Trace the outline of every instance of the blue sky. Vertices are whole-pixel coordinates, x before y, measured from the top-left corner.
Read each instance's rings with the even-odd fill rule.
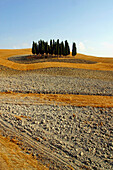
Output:
[[[31,48],[32,41],[38,41],[39,39],[43,39],[46,41],[53,39],[68,40],[72,47],[72,42],[76,42],[78,52],[86,54],[91,55],[106,57],[113,57],[113,0],[0,0],[0,49],[4,49],[27,48]]]

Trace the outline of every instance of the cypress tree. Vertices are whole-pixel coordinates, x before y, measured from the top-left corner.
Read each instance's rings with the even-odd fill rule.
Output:
[[[57,39],[56,47],[57,45],[56,49],[57,47],[57,59],[59,56],[59,52],[60,48],[59,50],[60,43],[59,45],[59,39]]]
[[[70,48],[67,40],[65,40],[65,41],[64,54],[65,56],[70,54]]]
[[[68,43],[66,39],[65,41],[64,54],[65,56],[68,55]]]
[[[47,51],[48,42],[45,42],[45,53],[48,54]]]
[[[56,46],[55,48],[56,44],[55,46],[55,40],[53,40],[53,53],[55,56],[56,51],[55,53]]]
[[[50,41],[50,53],[52,56],[53,52],[53,44],[51,39]]]
[[[57,55],[59,55],[59,39],[57,39]]]
[[[67,43],[67,48],[66,55],[68,55],[69,51],[69,47]]]
[[[36,44],[36,53],[38,56],[39,52],[39,46],[36,42],[35,46]]]
[[[45,45],[44,41],[41,41],[41,54],[44,54],[45,50]]]
[[[42,44],[41,45],[41,40],[39,40],[38,42],[39,50],[40,55],[41,54]]]
[[[57,43],[55,41],[54,48],[54,54],[57,55]]]
[[[62,47],[60,42],[59,47],[59,54],[61,57],[62,53]]]
[[[36,46],[34,40],[33,42],[32,49],[32,53],[35,54],[36,54]]]
[[[77,44],[73,43],[72,48],[72,56],[75,56],[77,53],[76,45]]]
[[[39,52],[40,54],[44,54],[45,52],[45,42],[41,40],[37,43],[39,43]]]
[[[64,55],[64,42],[62,40],[61,45],[61,55]]]
[[[48,52],[50,55],[50,46],[48,44]]]
[[[45,52],[48,56],[49,51],[49,47],[48,42],[45,42]]]

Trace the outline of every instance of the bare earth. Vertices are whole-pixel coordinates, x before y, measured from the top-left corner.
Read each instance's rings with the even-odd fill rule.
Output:
[[[27,59],[27,55],[31,55],[31,49],[25,49],[21,50],[0,50],[0,127],[0,131],[2,136],[0,136],[0,169],[47,169],[45,168],[54,169],[113,169],[113,91],[113,58],[100,58],[78,54],[74,59],[71,55],[66,58],[62,57],[58,59],[57,58],[47,59],[36,59],[31,57]]]

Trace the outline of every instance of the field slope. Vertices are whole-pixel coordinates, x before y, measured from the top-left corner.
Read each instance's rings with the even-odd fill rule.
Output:
[[[0,49],[0,54],[0,130],[0,170],[7,169],[47,169],[45,165],[51,169],[64,169],[68,170],[73,169],[97,169],[102,166],[105,170],[107,166],[110,169],[112,165],[111,158],[112,156],[111,151],[108,146],[112,147],[112,131],[113,91],[113,58],[104,58],[84,55],[82,54],[77,54],[74,58],[70,53],[70,56],[56,58],[48,61],[48,58],[38,62],[38,60],[26,63],[22,61],[19,63],[9,59],[27,55],[33,59],[31,49],[5,50]]]
[[[85,55],[81,54],[78,54],[74,57],[77,59],[81,59],[93,61],[98,63],[92,64],[84,64],[72,63],[56,62],[47,62],[41,63],[27,64],[23,64],[15,63],[11,61],[8,60],[8,58],[13,56],[22,55],[26,54],[31,55],[31,49],[21,49],[19,50],[0,50],[0,65],[2,65],[13,69],[20,70],[29,70],[45,68],[56,67],[62,67],[79,68],[83,69],[100,70],[104,70],[113,71],[113,58],[101,58],[90,56]],[[71,58],[72,58],[71,54],[70,57]]]

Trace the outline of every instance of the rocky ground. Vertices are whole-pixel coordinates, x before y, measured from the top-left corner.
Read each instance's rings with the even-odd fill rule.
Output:
[[[44,158],[46,163],[50,162],[50,169],[69,169],[71,166],[75,169],[113,169],[113,108],[109,108],[83,107],[79,107],[68,105],[65,106],[56,104],[57,103],[49,104],[44,104],[40,102],[39,104],[34,104],[34,100],[26,98],[21,98],[13,99],[9,98],[7,101],[3,98],[0,99],[0,129],[5,137],[6,134],[14,137],[14,134],[23,135],[23,144],[25,139],[31,142],[33,146],[30,145],[28,148],[33,154],[39,156],[39,151],[43,146],[47,154]],[[4,71],[4,67],[1,66],[0,81],[0,92],[4,92],[11,91],[23,93],[57,93],[68,94],[85,94],[87,98],[87,94],[96,95],[104,95],[113,96],[113,80],[112,78],[113,72],[89,71],[88,70],[86,75],[82,69],[74,69],[76,73],[75,75],[73,74],[64,72],[62,76],[64,69],[60,75],[60,70],[55,74],[50,73],[52,69],[44,69],[40,72],[36,71],[28,71],[24,72],[14,71],[7,69],[7,75]],[[101,78],[104,73],[111,78],[106,77],[106,79]],[[12,134],[8,133],[8,128],[12,130]],[[8,70],[12,71],[15,74],[8,73]],[[81,75],[77,77],[77,71]],[[51,162],[50,160],[53,156],[53,161]],[[35,148],[39,146],[38,150]]]
[[[70,76],[53,76],[34,73],[32,73],[26,72],[25,74],[9,76],[7,77],[0,77],[0,90],[1,92],[10,91],[28,93],[49,93],[56,94],[54,93],[61,94],[79,94],[90,95],[88,94],[95,95],[103,95],[112,96],[113,94],[113,81],[109,81],[96,79],[69,77]],[[5,87],[4,85],[5,83]]]
[[[53,68],[55,67],[50,68],[46,68],[34,70],[24,71],[16,70],[2,66],[0,66],[0,77],[9,77],[13,75],[22,75],[28,73],[35,73],[44,75],[57,76],[62,76],[71,77],[80,78],[97,79],[102,80],[113,81],[113,71],[107,71],[93,70],[73,68]]]
[[[47,105],[19,105],[15,103],[13,104],[2,104],[1,102],[0,109],[1,114],[0,119],[1,119],[9,124],[14,128],[16,128],[25,133],[27,133],[34,139],[38,138],[38,142],[42,143],[47,147],[53,149],[56,153],[65,158],[65,157],[69,159],[74,168],[74,162],[75,164],[77,159],[79,161],[83,164],[93,169],[112,169],[113,167],[113,136],[113,120],[112,116],[113,112],[113,108],[106,109],[102,108],[82,107],[63,106]]]

